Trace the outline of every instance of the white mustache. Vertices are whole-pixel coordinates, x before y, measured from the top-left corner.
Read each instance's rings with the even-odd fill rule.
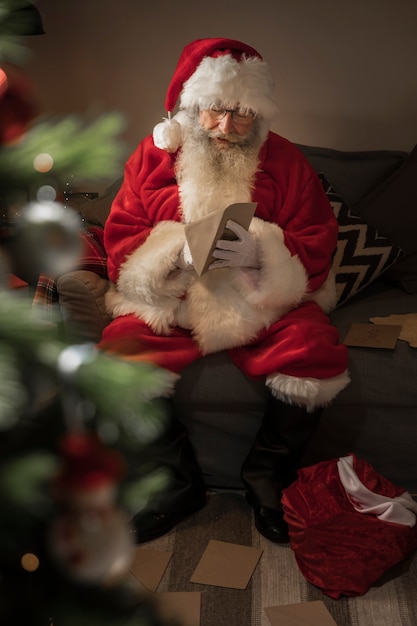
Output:
[[[231,143],[243,143],[244,138],[234,133],[225,134],[220,131],[216,130],[209,132],[209,137],[212,139],[221,139],[226,140]]]

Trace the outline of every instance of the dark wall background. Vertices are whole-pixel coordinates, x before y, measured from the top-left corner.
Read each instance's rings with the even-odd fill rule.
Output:
[[[241,0],[237,2],[184,0],[54,0],[38,0],[36,4],[42,14],[46,35],[30,38],[31,57],[26,66],[36,83],[43,110],[52,113],[80,112],[95,115],[108,110],[120,110],[126,118],[125,136],[131,149],[165,114],[163,103],[166,89],[183,46],[193,39],[212,36],[225,36],[243,40],[257,49],[271,65],[276,78],[276,91],[280,112],[273,129],[293,141],[342,149],[411,149],[417,140],[417,0],[285,0]]]

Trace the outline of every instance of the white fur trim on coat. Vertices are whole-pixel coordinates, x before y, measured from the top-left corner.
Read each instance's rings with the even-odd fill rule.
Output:
[[[185,243],[184,224],[172,221],[162,221],[154,228],[145,242],[127,258],[121,267],[117,285],[108,291],[106,297],[106,305],[112,317],[133,313],[148,323],[156,334],[169,334],[171,326],[176,325],[176,311],[181,303],[181,298],[186,291],[192,279],[193,272],[186,272],[177,269],[178,256]]]
[[[346,369],[343,373],[335,377],[324,379],[295,377],[277,373],[266,376],[266,385],[270,388],[273,395],[284,402],[304,407],[310,412],[317,408],[327,406],[336,396],[341,391],[347,386],[350,381],[349,373]]]

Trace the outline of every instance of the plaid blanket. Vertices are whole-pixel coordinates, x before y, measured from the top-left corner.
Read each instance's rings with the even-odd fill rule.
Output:
[[[94,272],[103,278],[107,278],[107,264],[106,255],[103,238],[104,232],[102,227],[89,227],[84,230],[80,234],[82,245],[82,250],[77,264],[73,267],[73,271],[78,270],[89,270]],[[59,299],[57,288],[57,276],[41,274],[38,279],[32,303],[34,311],[43,319],[50,321],[56,320],[56,311]]]

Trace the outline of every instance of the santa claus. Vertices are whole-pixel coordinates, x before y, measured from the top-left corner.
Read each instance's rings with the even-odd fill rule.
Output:
[[[280,503],[281,491],[288,482],[317,423],[319,412],[348,384],[347,353],[327,315],[336,302],[335,283],[330,269],[337,238],[337,223],[318,176],[295,145],[269,130],[276,111],[273,80],[269,67],[255,49],[237,40],[217,38],[197,40],[184,47],[166,95],[168,118],[156,126],[152,135],[145,138],[127,161],[123,184],[115,200],[105,227],[105,242],[111,286],[106,302],[114,319],[104,331],[100,346],[138,360],[148,360],[177,373],[194,360],[212,352],[227,350],[233,362],[248,376],[264,377],[272,395],[261,429],[241,472],[259,531],[274,541],[286,541],[288,537]],[[232,203],[256,201],[256,212],[247,231],[232,220],[227,225],[235,239],[219,238],[208,271],[200,276],[195,270],[186,237],[185,226]],[[191,480],[189,495],[180,487],[171,505],[155,514],[154,530],[144,534],[142,541],[167,531],[186,514],[202,506],[204,485]],[[179,111],[172,115],[179,100]]]

